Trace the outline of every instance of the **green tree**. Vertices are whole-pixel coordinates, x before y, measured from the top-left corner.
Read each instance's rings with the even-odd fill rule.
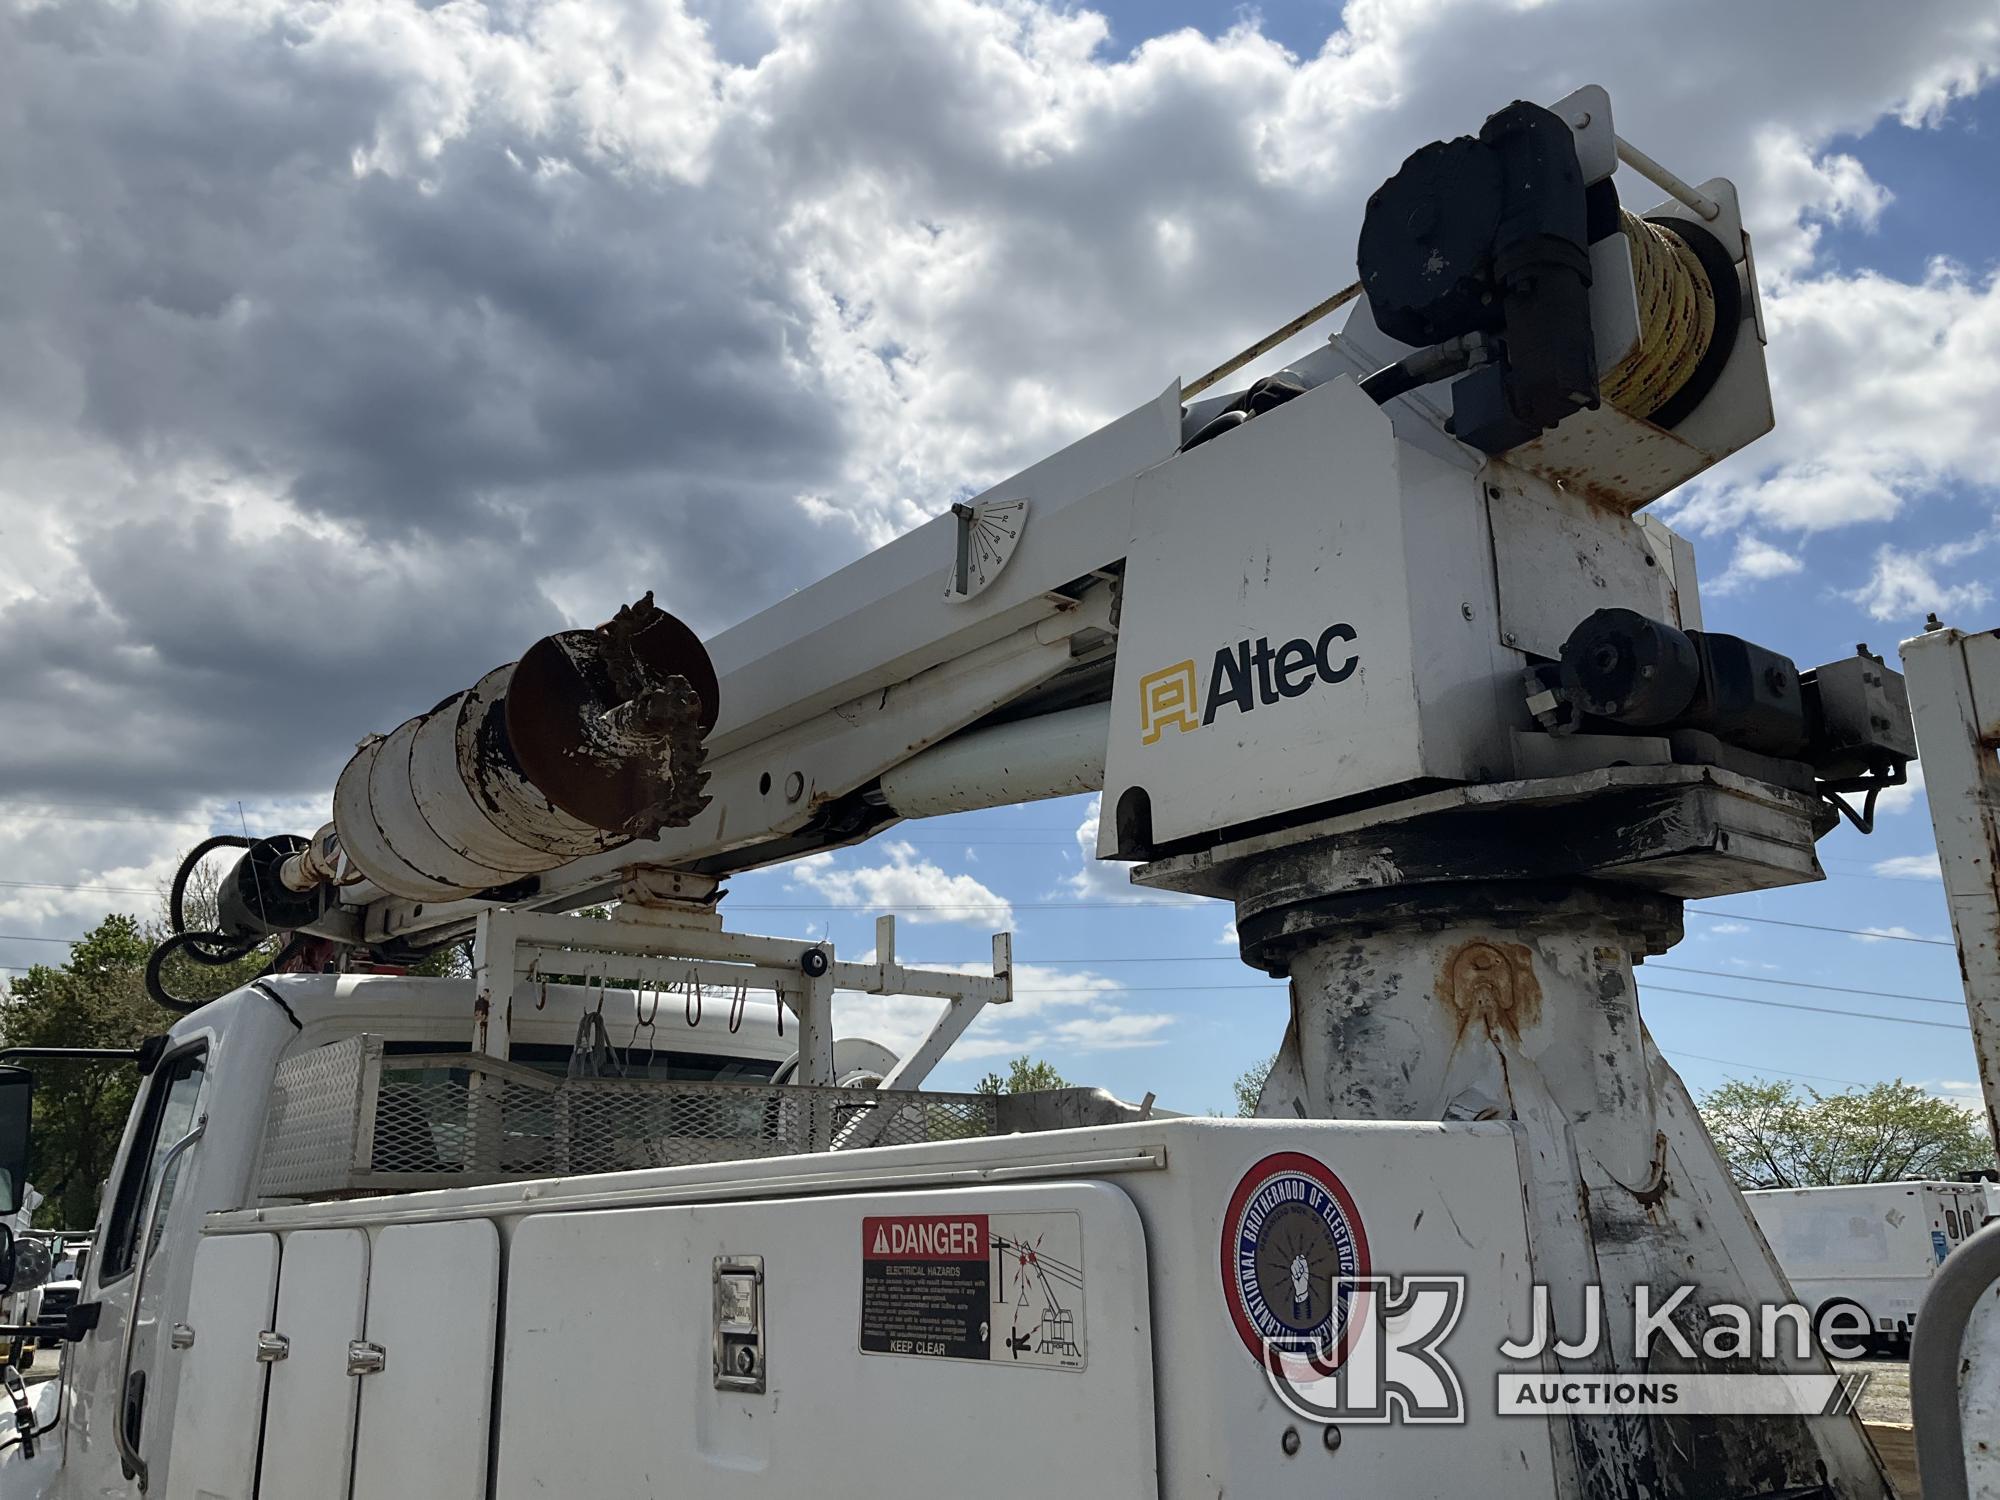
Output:
[[[11,983],[6,1005],[0,1005],[0,1046],[130,1047],[170,1026],[176,1017],[147,998],[142,973],[156,936],[131,916],[111,915],[72,947],[68,960],[59,966],[38,965]],[[37,1064],[30,1180],[48,1198],[35,1217],[43,1227],[81,1228],[96,1223],[98,1203],[139,1079],[130,1066],[55,1061]]]
[[[977,1093],[991,1095],[1036,1092],[1063,1089],[1071,1086],[1050,1063],[1025,1054],[1009,1062],[1007,1074],[987,1073],[976,1086]]]
[[[1254,1117],[1264,1086],[1277,1059],[1274,1055],[1255,1064],[1238,1076],[1232,1084],[1237,1106],[1237,1116],[1245,1118]]]
[[[1920,1179],[1949,1179],[1969,1170],[1994,1167],[1995,1155],[1977,1118],[1958,1106],[1901,1080],[1831,1095],[1785,1082],[1733,1079],[1702,1097],[1700,1111],[1736,1183],[1745,1188],[1823,1186]]]

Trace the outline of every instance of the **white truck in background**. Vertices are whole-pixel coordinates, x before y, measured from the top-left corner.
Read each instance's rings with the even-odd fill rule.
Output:
[[[1797,1295],[1822,1320],[1837,1306],[1858,1309],[1877,1346],[1906,1351],[1920,1306],[1940,1264],[1987,1221],[1989,1188],[1986,1184],[1948,1181],[1915,1181],[1748,1191],[1743,1196]]]
[[[69,1308],[80,1298],[80,1264],[90,1236],[47,1231],[23,1233],[17,1230],[16,1289],[0,1299],[0,1323],[34,1329],[49,1328],[49,1334],[22,1333],[6,1345],[13,1363],[21,1370],[32,1368],[45,1342],[58,1342]],[[29,1247],[36,1247],[35,1261],[47,1264],[46,1279],[36,1280],[25,1274]]]

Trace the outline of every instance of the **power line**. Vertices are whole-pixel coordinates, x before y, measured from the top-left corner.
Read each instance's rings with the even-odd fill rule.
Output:
[[[1890,1016],[1867,1012],[1857,1012],[1826,1007],[1654,985],[1645,987],[1656,992],[1698,997],[1772,1008],[1778,1008],[1927,1028],[1970,1032],[1969,1025],[1925,1020],[1912,1017]]]
[[[1635,972],[1642,983],[1650,971],[1665,971],[1864,997],[1911,1001],[1957,1008],[1964,1007],[1964,1000],[1776,978],[1733,971],[1722,971],[1648,961]],[[1042,956],[1023,953],[1018,956],[1020,963],[1045,966],[1075,965],[1231,963],[1240,965],[1243,961],[1236,953],[1119,956],[1105,955],[1081,956]],[[933,967],[948,966],[957,959],[905,959],[908,964]]]
[[[1771,1008],[1777,1008],[1920,1027],[1968,1032],[1969,1026],[1951,1023],[1817,1006],[1666,986],[1646,984],[1641,976],[1645,990]],[[1159,993],[1257,990],[1277,991],[1277,983],[1200,986],[1166,985],[1108,989],[1102,987],[1080,986],[1016,990],[1017,995],[1044,998],[1064,997],[1085,999],[1097,996],[1131,999]]]
[[[1925,938],[1911,934],[1887,932],[1871,932],[1864,930],[1761,917],[1733,912],[1717,911],[1688,910],[1687,915],[1713,920],[1727,920],[1847,935],[1860,938],[1899,941],[1950,948],[1956,946],[1949,941]]]
[[[1653,962],[1649,959],[1642,969],[1727,978],[1739,981],[1868,997],[1912,1001],[1964,1009],[1964,999],[1948,999],[1919,995],[1756,976],[1732,971],[1719,971]]]
[[[1669,1056],[1689,1058],[1723,1066],[1736,1067],[1822,1082],[1838,1083],[1855,1087],[1866,1088],[1874,1086],[1866,1082],[1768,1067],[1761,1064],[1754,1064],[1662,1047],[1661,1051]]]
[[[83,884],[71,884],[51,882],[10,880],[0,880],[0,887],[46,889],[77,892],[96,892],[155,896],[159,893],[152,889]]]

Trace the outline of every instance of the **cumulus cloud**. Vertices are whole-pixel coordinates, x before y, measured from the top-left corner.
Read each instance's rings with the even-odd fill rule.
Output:
[[[1090,971],[1017,962],[1015,999],[1004,1006],[988,1006],[951,1050],[951,1057],[972,1060],[1033,1053],[1053,1060],[1060,1070],[1064,1058],[1095,1052],[1159,1045],[1175,1018],[1168,1014],[1127,1009],[1130,993],[1121,982]],[[926,1035],[941,1011],[937,1000],[838,992],[834,1003],[837,1033],[865,1037],[904,1055]],[[977,965],[946,965],[960,972],[984,971]],[[856,961],[871,962],[872,952]]]
[[[1670,505],[1676,522],[1703,531],[1756,522],[1789,530],[1816,531],[1894,518],[1918,501],[1959,483],[1987,488],[2000,463],[2000,434],[1983,416],[2000,404],[2000,279],[1940,261],[1916,284],[1868,272],[1824,274],[1785,281],[1767,294],[1768,356],[1781,417],[1777,430],[1686,488]]]
[[[1901,923],[1883,926],[1870,925],[1851,935],[1853,940],[1865,943],[1877,943],[1889,940],[1922,941],[1929,942],[1937,940],[1926,935],[1920,934]]]
[[[1956,612],[1981,607],[1992,598],[1992,590],[1982,577],[1969,576],[1952,583],[1941,578],[1939,571],[1982,553],[2000,533],[1989,532],[1979,536],[1933,548],[1910,551],[1886,543],[1875,550],[1873,570],[1867,581],[1848,595],[1875,619],[1889,621],[1920,619],[1932,611],[1948,618]]]
[[[1917,805],[1919,798],[1923,797],[1925,789],[1923,769],[1920,762],[1911,762],[1907,770],[1908,779],[1903,785],[1887,788],[1880,793],[1877,806],[1878,813],[1899,814],[1907,812]]]
[[[800,859],[791,866],[791,885],[818,893],[837,905],[892,913],[913,923],[961,923],[1000,931],[1015,925],[1012,904],[972,876],[946,873],[938,864],[920,856],[911,844],[893,840],[881,847],[886,863],[843,866],[837,853],[819,854]]]
[[[200,821],[204,798],[318,805],[356,738],[428,707],[553,627],[595,621],[646,589],[711,633],[1210,363],[1345,282],[1363,200],[1409,151],[1517,97],[1550,98],[1588,80],[1611,86],[1621,132],[1692,175],[1736,175],[1757,240],[1785,426],[1677,507],[1690,525],[1775,534],[1892,515],[1946,482],[1994,473],[2000,298],[1993,278],[1942,265],[1918,284],[1818,269],[1824,225],[1869,226],[1888,199],[1839,142],[1887,118],[1932,125],[1995,70],[2000,21],[1962,3],[1601,6],[1582,0],[1351,0],[1323,49],[1294,57],[1245,20],[1217,38],[1181,30],[1120,54],[1091,10],[1016,0],[456,3],[276,0],[78,1],[0,9],[0,521],[0,684],[19,732],[0,744],[0,783],[25,797],[93,797]],[[97,877],[157,863],[152,845],[62,845],[59,830],[19,824],[29,866]],[[1090,860],[1077,893],[1123,900],[1130,890]]]
[[[1057,893],[1082,901],[1128,904],[1196,904],[1205,899],[1134,885],[1130,880],[1130,865],[1098,859],[1096,855],[1101,796],[1092,796],[1074,835],[1080,866],[1060,883]]]
[[[1751,533],[1744,533],[1738,539],[1734,555],[1726,570],[1705,589],[1707,593],[1721,595],[1738,592],[1755,584],[1802,572],[1804,564],[1796,555],[1779,548]]]
[[[1872,868],[1875,875],[1886,878],[1914,880],[1941,880],[1940,857],[1934,852],[1929,854],[1894,856],[1876,862]]]

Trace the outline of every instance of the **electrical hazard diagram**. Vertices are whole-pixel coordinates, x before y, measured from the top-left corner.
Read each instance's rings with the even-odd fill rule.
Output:
[[[1086,1361],[1083,1241],[1080,1215],[1070,1211],[865,1217],[862,1224],[862,1294],[860,1348],[862,1353],[986,1361],[1044,1369],[1083,1369]]]

